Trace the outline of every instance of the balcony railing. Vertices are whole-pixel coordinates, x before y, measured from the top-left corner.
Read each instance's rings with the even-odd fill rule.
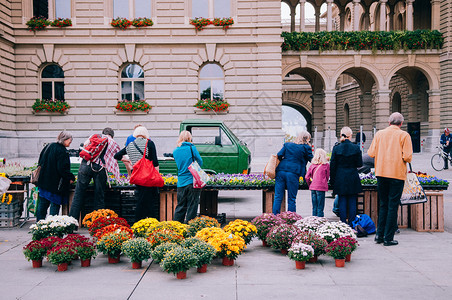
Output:
[[[416,30],[414,31],[359,31],[347,32],[333,31],[329,32],[325,31],[319,32],[283,32],[281,36],[285,39],[282,45],[282,51],[300,51],[317,50],[321,51],[338,50],[371,50],[375,54],[378,50],[387,51],[411,50],[430,49],[441,49],[444,42],[444,38],[441,32],[434,30]]]

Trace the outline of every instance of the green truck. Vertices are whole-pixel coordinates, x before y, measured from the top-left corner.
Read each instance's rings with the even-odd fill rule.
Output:
[[[251,155],[250,151],[245,143],[238,139],[234,134],[222,121],[207,119],[187,119],[180,124],[180,131],[186,130],[192,133],[193,141],[203,160],[203,164],[202,168],[208,173],[212,174],[221,173],[227,173],[231,174],[236,173],[250,174]],[[176,163],[171,153],[165,153],[163,157],[159,157],[159,169],[161,174],[172,174],[177,175],[177,168]],[[76,176],[80,163],[80,157],[71,157],[71,170]],[[119,161],[120,173],[128,173],[123,163]],[[177,135],[173,138],[177,141]]]
[[[200,154],[203,160],[203,164],[202,168],[208,173],[214,174],[217,173],[239,173],[250,174],[251,155],[250,151],[245,143],[238,139],[234,134],[222,121],[207,119],[187,119],[180,124],[180,131],[186,130],[192,133],[193,142]],[[175,161],[172,157],[159,158],[160,172],[163,174],[177,174],[177,169]]]

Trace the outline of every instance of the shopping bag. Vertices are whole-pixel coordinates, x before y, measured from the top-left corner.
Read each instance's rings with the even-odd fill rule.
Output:
[[[40,170],[41,170],[41,166],[38,166],[33,172],[32,170],[31,177],[31,183],[36,186],[38,182],[39,178]]]
[[[360,214],[356,216],[354,221],[352,221],[352,227],[355,228],[358,226],[362,226],[361,227],[366,233],[367,234],[371,234],[376,232],[376,228],[375,224],[371,218],[366,214]],[[360,231],[358,230],[357,230],[358,232]]]
[[[162,177],[159,173],[155,168],[152,162],[146,158],[146,154],[147,142],[144,150],[143,157],[134,164],[133,167],[132,173],[130,177],[129,182],[136,185],[148,187],[163,187],[164,181]]]
[[[272,179],[274,179],[276,176],[276,169],[280,162],[280,161],[277,156],[278,155],[271,155],[270,159],[269,160],[264,169],[264,174],[265,174]]]
[[[188,169],[193,176],[193,187],[196,188],[202,188],[206,185],[209,180],[209,176],[200,166],[197,161],[193,161],[189,166]]]
[[[0,175],[0,196],[1,196],[8,191],[9,188],[11,183],[11,180],[5,177],[1,177]]]
[[[32,214],[36,215],[39,198],[39,192],[38,187],[31,188],[30,199],[28,202],[27,208],[29,212],[34,213]]]
[[[401,205],[405,205],[422,203],[427,202],[427,198],[425,193],[420,183],[416,174],[415,173],[409,172],[405,181],[403,191],[401,198]],[[411,163],[410,166],[410,172],[411,170]]]

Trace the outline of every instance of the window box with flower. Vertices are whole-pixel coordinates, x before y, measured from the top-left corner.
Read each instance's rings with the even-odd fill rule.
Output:
[[[212,22],[213,25],[216,26],[222,26],[224,30],[227,30],[230,26],[234,24],[234,21],[232,17],[228,17],[230,18],[215,18]]]
[[[38,17],[32,17],[28,22],[27,20],[26,24],[30,31],[34,31],[44,30],[47,26],[51,25],[51,23],[47,18],[40,16]]]
[[[196,31],[202,31],[204,28],[205,27],[213,23],[212,22],[210,19],[198,17],[199,18],[190,19],[190,24],[194,26],[195,26]]]
[[[32,106],[33,113],[36,114],[46,115],[55,113],[66,114],[67,114],[68,110],[69,110],[70,106],[68,103],[63,100],[38,99],[36,99],[34,104]]]
[[[116,109],[116,114],[127,113],[136,112],[146,114],[152,109],[152,106],[148,104],[145,100],[136,100],[132,101],[126,100],[121,100],[123,101],[119,101],[115,107]]]
[[[113,19],[110,24],[113,27],[119,28],[124,30],[131,26],[133,22],[125,18],[118,17],[118,18]]]
[[[58,18],[51,22],[50,26],[54,27],[58,27],[60,28],[64,27],[68,27],[72,26],[72,22],[71,19],[67,18]]]
[[[152,20],[149,18],[143,17],[145,18],[136,18],[133,20],[132,21],[132,26],[139,28],[140,27],[149,27],[153,25],[154,24]]]
[[[230,105],[226,100],[220,99],[214,99],[212,100],[208,98],[206,99],[202,99],[198,100],[196,104],[194,105],[196,114],[224,114],[228,113],[228,109]]]

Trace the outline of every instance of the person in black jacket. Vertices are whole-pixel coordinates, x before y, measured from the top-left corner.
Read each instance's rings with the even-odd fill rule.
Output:
[[[39,190],[39,199],[36,216],[38,221],[45,218],[47,214],[47,210],[50,205],[50,215],[59,215],[60,205],[68,203],[70,184],[75,180],[75,176],[70,172],[70,160],[66,148],[72,143],[72,136],[69,132],[63,131],[57,136],[57,142],[49,144],[41,151],[38,163],[41,167],[37,185]]]
[[[351,225],[356,216],[357,206],[357,197],[358,193],[362,192],[362,188],[361,183],[357,169],[362,166],[362,154],[358,145],[353,144],[350,140],[353,131],[348,127],[341,128],[341,134],[340,143],[333,148],[330,166],[330,183],[333,187],[333,194],[339,195],[339,213],[341,221],[346,223],[348,214],[348,224]]]

